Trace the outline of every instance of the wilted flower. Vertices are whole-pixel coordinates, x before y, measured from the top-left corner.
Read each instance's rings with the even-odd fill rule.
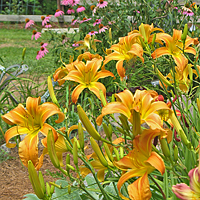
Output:
[[[36,41],[40,36],[41,38],[41,33],[36,31],[37,30],[33,30],[32,32],[33,34],[31,39],[33,40],[34,36]]]

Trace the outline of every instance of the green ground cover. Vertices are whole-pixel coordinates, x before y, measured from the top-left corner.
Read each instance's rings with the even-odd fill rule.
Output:
[[[46,39],[47,35],[48,34],[43,34],[42,37],[37,40],[31,40],[32,32],[32,30],[18,29],[8,29],[2,28],[4,29],[0,29],[0,57],[3,59],[4,63],[0,63],[5,67],[7,67],[16,64],[20,64],[22,60],[22,52],[24,47],[26,47],[26,53],[25,58],[23,62],[29,66],[29,74],[33,74],[37,73],[37,76],[44,75],[45,73],[49,74],[55,70],[54,66],[54,62],[50,54],[48,54],[43,58],[39,60],[36,60],[37,51],[41,50],[40,49],[40,42],[42,42],[42,38]]]

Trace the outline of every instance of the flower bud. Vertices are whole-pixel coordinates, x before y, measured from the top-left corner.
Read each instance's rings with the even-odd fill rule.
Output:
[[[46,182],[46,191],[48,196],[51,196],[51,190],[50,186],[48,182]]]
[[[121,122],[124,129],[128,132],[130,129],[127,119],[124,115],[120,115],[119,118]]]
[[[71,187],[72,186],[68,185],[68,193],[71,194]]]
[[[54,192],[55,186],[53,185],[51,185],[50,192],[52,195]]]
[[[181,39],[185,44],[186,37],[187,39],[188,29],[188,25],[186,23],[184,27],[183,34],[181,35]]]
[[[108,165],[107,161],[101,151],[98,145],[95,140],[91,137],[90,136],[90,141],[93,149],[97,156],[98,156],[99,160],[103,166],[107,167]]]
[[[31,160],[28,161],[28,166],[29,178],[33,187],[35,193],[39,199],[43,199],[44,195],[44,192],[39,179],[37,173],[33,164]]]
[[[141,33],[144,39],[144,43],[147,44],[148,43],[145,30],[144,25],[142,22],[140,26]]]
[[[154,33],[152,41],[152,45],[156,44],[155,43],[156,37],[156,33]]]
[[[112,132],[111,132],[109,127],[103,122],[103,129],[105,133],[107,138],[111,141],[111,138]]]
[[[113,148],[114,152],[116,156],[117,161],[121,160],[120,159],[119,153],[117,149],[114,147]]]
[[[87,131],[95,140],[100,140],[101,138],[100,134],[98,133],[91,123],[86,114],[80,105],[78,105],[77,108],[79,117]]]
[[[55,95],[53,87],[52,81],[50,76],[49,75],[47,80],[48,86],[48,88],[50,96],[54,104],[56,104],[60,109],[60,106]]]
[[[112,41],[112,32],[110,27],[109,29],[109,39],[111,43]]]
[[[197,101],[197,107],[200,114],[200,101],[198,97],[196,101]]]
[[[122,159],[124,156],[124,150],[122,146],[120,146],[119,150],[120,148],[120,158]]]
[[[104,93],[103,95],[103,92],[100,88],[99,92],[100,98],[103,105],[104,107],[107,103]]]
[[[67,168],[73,170],[71,171],[75,171],[75,168],[72,166],[68,164],[66,164]]]
[[[106,153],[111,162],[113,162],[113,160],[114,160],[111,152],[109,148],[107,143],[103,142],[103,145]]]
[[[54,166],[54,167],[59,168],[60,168],[60,164],[56,153],[54,140],[53,133],[51,129],[49,129],[47,137],[47,145],[48,151],[51,161]]]
[[[160,139],[160,142],[162,151],[166,158],[170,157],[170,153],[168,145],[165,139]]]
[[[140,114],[140,113],[136,111],[133,109],[132,112],[133,123],[131,124],[133,124],[132,131],[133,135],[135,136],[140,134],[141,130]]]
[[[111,102],[115,102],[115,94],[113,94],[112,93]]]
[[[38,175],[41,186],[45,194],[46,191],[44,179],[41,171],[40,170]]]
[[[23,48],[22,55],[22,59],[23,61],[25,56],[26,50],[26,48]]]
[[[83,128],[80,122],[78,124],[78,131],[79,141],[80,147],[83,151],[84,147],[84,139]]]
[[[177,145],[175,145],[174,150],[174,161],[177,162],[178,160],[178,149]]]
[[[74,140],[73,147],[73,157],[74,163],[77,167],[78,163],[78,155],[77,146],[77,142],[78,141]]]

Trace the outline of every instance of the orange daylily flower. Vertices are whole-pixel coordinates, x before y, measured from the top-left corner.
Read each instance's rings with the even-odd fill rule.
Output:
[[[161,40],[165,42],[166,46],[167,47],[161,47],[155,50],[151,55],[153,59],[159,58],[160,56],[165,55],[172,55],[173,58],[178,67],[181,67],[185,61],[186,59],[182,53],[183,47],[183,43],[181,40],[182,30],[175,30],[174,28],[173,32],[173,36],[172,37],[166,33],[158,33],[156,37],[157,40]],[[186,37],[185,43],[184,52],[194,54],[192,55],[196,55],[196,50],[192,47],[190,47],[190,45],[194,45],[195,40],[192,38],[188,36]],[[181,70],[183,71],[182,68]]]
[[[157,136],[160,134],[160,130],[157,129],[153,130],[149,129],[148,131],[147,129],[143,131],[141,135],[136,136],[133,142],[134,149],[131,151],[119,161],[113,163],[116,167],[125,172],[120,178],[117,185],[120,197],[125,200],[130,200],[128,199],[135,200],[147,200],[151,198],[151,193],[148,179],[148,175],[156,169],[162,174],[164,174],[165,170],[165,166],[163,161],[161,157],[155,152],[152,152],[152,140]],[[120,190],[122,186],[125,182],[134,177],[140,177],[134,182],[128,186],[129,199],[127,198],[121,194]]]
[[[65,116],[55,104],[47,102],[40,105],[41,98],[36,98],[28,97],[26,103],[26,109],[21,103],[15,108],[8,113],[2,116],[2,118],[7,124],[12,125],[16,124],[17,125],[6,131],[5,136],[6,143],[7,147],[12,148],[16,146],[16,144],[10,143],[9,144],[9,140],[15,136],[25,134],[27,134],[23,141],[19,142],[19,156],[23,164],[28,167],[28,161],[31,160],[37,170],[42,166],[43,158],[42,154],[38,160],[38,133],[41,132],[46,137],[49,129],[52,129],[54,136],[54,140],[57,141],[57,134],[54,128],[50,125],[44,122],[50,117],[55,114],[58,114],[59,118],[54,122],[59,123],[64,120]],[[47,147],[47,137],[41,140],[42,144]]]
[[[123,66],[123,62],[124,60],[128,61],[137,57],[138,56],[144,63],[143,52],[143,48],[137,43],[136,42],[136,38],[137,36],[141,36],[141,34],[137,33],[136,33],[120,38],[119,39],[119,43],[111,46],[110,50],[114,50],[114,52],[105,57],[104,64],[104,65],[108,63],[109,61],[114,60],[118,60],[117,64],[116,65],[117,71],[119,75],[121,78],[122,80],[125,76],[125,70]]]
[[[62,79],[67,80],[69,80],[74,81],[79,83],[79,84],[74,90],[72,93],[72,100],[75,104],[76,103],[81,92],[86,88],[87,88],[91,91],[100,99],[100,95],[99,94],[100,88],[103,92],[104,96],[106,96],[106,89],[104,85],[102,83],[98,82],[97,83],[98,79],[108,77],[106,76],[110,76],[114,77],[113,73],[107,70],[102,70],[98,72],[98,71],[101,66],[102,59],[99,59],[95,58],[91,61],[87,61],[85,65],[85,63],[81,61],[76,64],[75,66],[76,70],[71,70],[67,76]]]
[[[115,95],[117,100],[118,101],[109,103],[105,106],[104,106],[102,110],[102,114],[96,119],[97,123],[99,126],[102,122],[103,116],[107,115],[108,114],[118,113],[122,114],[127,117],[129,121],[133,124],[133,110],[140,113],[141,124],[146,123],[150,126],[151,129],[159,129],[163,131],[165,131],[162,127],[162,120],[161,120],[163,116],[161,115],[162,111],[164,111],[170,115],[171,111],[171,110],[167,105],[167,104],[161,101],[155,101],[155,100],[158,95],[155,91],[151,91],[143,90],[144,91],[136,90],[136,91],[134,95],[128,90],[123,90],[125,91],[119,93]],[[159,111],[160,113],[157,112]]]
[[[140,33],[142,36],[144,41],[146,38],[147,43],[149,44],[151,43],[154,36],[152,33],[156,31],[158,31],[165,32],[162,29],[158,28],[154,28],[153,22],[151,25],[147,24],[143,24],[143,23],[139,26],[139,30],[134,30],[128,33],[128,35],[130,35],[136,33]],[[139,37],[137,37],[137,43],[138,43],[142,46],[141,42],[140,41]],[[162,44],[162,42],[158,40],[155,40],[158,42]]]

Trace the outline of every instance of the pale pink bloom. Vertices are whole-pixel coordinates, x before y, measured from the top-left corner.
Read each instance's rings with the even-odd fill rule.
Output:
[[[80,45],[75,43],[71,45],[74,47],[78,47]]]
[[[96,31],[92,31],[87,34],[92,35],[98,34],[98,32]]]
[[[34,36],[36,41],[40,36],[41,38],[41,33],[40,32],[36,32],[35,34],[34,32],[31,39],[33,40]]]
[[[66,37],[64,40],[63,38],[62,44],[66,43],[68,40]]]
[[[174,9],[178,10],[178,7],[174,7]]]
[[[64,14],[64,12],[60,10],[56,12],[54,16],[57,17],[58,17]]]
[[[87,22],[88,21],[92,19],[93,18],[87,18],[89,19],[86,18],[82,18],[84,19],[79,22],[80,23]]]
[[[92,12],[93,12],[92,16],[95,16],[96,11],[97,7],[95,7]]]
[[[136,12],[139,13],[141,12],[137,10]]]
[[[34,21],[32,20],[30,20],[26,23],[25,28],[26,29],[32,25],[34,25]]]
[[[97,20],[93,23],[93,27],[94,26],[98,24],[101,24],[102,20],[103,19],[95,19]]]
[[[51,28],[53,26],[51,24],[47,24],[46,23],[45,28]]]
[[[72,5],[73,4],[73,0],[62,0],[61,3],[63,5],[67,6],[68,5]]]
[[[99,2],[97,5],[97,7],[102,8],[106,7],[108,3],[107,1],[99,0],[98,0]]]
[[[77,11],[77,13],[85,11],[85,7],[81,6],[79,6],[76,11]]]
[[[75,13],[74,9],[70,8],[67,10],[67,14],[70,14]]]
[[[104,28],[103,26],[100,30],[99,28],[99,33],[104,32],[106,32],[104,31],[108,29],[108,28],[104,26]]]
[[[48,43],[44,43],[40,46],[44,48],[48,45]]]
[[[50,16],[46,16],[44,20],[42,22],[42,26],[46,26],[44,25],[47,24],[47,21],[48,23],[52,15],[48,15]]]
[[[78,22],[77,18],[76,20],[72,20],[72,21],[71,25],[75,25],[76,22]]]
[[[115,21],[109,21],[108,24],[111,25],[115,23]]]

